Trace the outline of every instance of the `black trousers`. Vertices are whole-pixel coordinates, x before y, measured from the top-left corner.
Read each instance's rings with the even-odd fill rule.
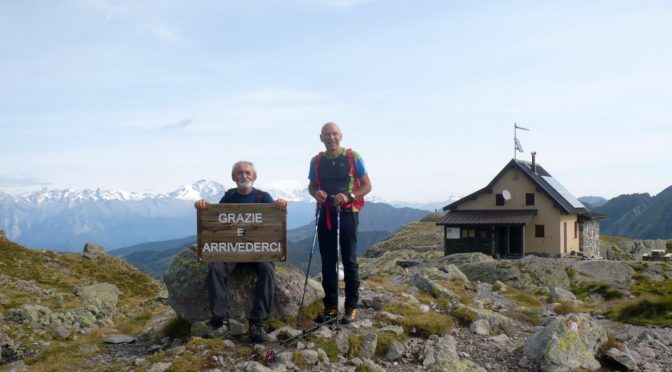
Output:
[[[327,225],[327,212],[323,205],[318,224],[318,236],[320,252],[322,260],[322,284],[325,294],[323,301],[325,308],[332,308],[338,306],[338,263],[337,240],[337,209],[330,206],[329,211],[329,216],[331,224],[331,231]],[[355,309],[358,303],[360,282],[357,259],[357,242],[358,212],[340,211],[340,239],[341,257],[344,268],[345,290],[345,309]]]
[[[274,264],[270,262],[248,263],[228,263],[219,262],[210,264],[207,279],[207,284],[209,299],[210,310],[214,317],[228,319],[229,315],[227,283],[230,276],[236,267],[248,266],[254,269],[257,275],[253,296],[252,309],[248,318],[251,323],[256,323],[264,321],[269,317],[274,293]]]

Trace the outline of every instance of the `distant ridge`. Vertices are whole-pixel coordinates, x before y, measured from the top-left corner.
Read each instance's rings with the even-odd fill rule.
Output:
[[[121,190],[74,190],[49,190],[45,189],[19,195],[0,194],[0,230],[5,230],[8,238],[27,247],[65,251],[80,251],[86,242],[95,242],[104,246],[109,250],[147,242],[179,239],[195,233],[195,213],[192,201],[203,198],[216,203],[227,188],[223,185],[214,181],[200,180],[190,185],[183,185],[168,194],[147,194],[131,193]],[[288,229],[296,228],[307,224],[314,218],[315,204],[306,189],[279,191],[267,189],[275,198],[282,197],[289,200]],[[369,208],[367,204],[367,209],[375,219],[370,220],[371,230],[388,231],[385,220],[388,216],[383,212],[377,214],[376,207]],[[403,220],[402,214],[413,216],[427,212],[411,208],[389,216],[389,218]],[[373,202],[369,205],[386,205]]]
[[[601,233],[612,235],[623,236],[635,239],[672,239],[672,185],[655,196],[651,197],[648,193],[621,195],[610,200],[602,206],[592,209],[597,213],[607,214],[609,218],[601,223]]]

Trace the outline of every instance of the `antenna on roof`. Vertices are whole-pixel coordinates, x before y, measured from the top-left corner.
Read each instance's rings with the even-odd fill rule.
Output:
[[[516,158],[517,153],[519,150],[522,154],[524,151],[520,142],[517,137],[517,130],[519,129],[527,131],[529,131],[529,129],[517,125],[517,123],[514,123],[514,161]]]

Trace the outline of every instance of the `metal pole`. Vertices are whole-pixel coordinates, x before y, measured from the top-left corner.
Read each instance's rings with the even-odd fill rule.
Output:
[[[317,237],[318,231],[318,225],[320,214],[320,205],[318,204],[316,208],[315,219],[314,237],[310,253],[308,266],[306,272],[306,276],[304,284],[303,292],[301,300],[297,317],[297,328],[302,320],[302,310],[308,281],[309,277],[309,272],[311,264]]]
[[[336,326],[338,329],[339,319],[339,298],[338,271],[340,260],[340,229],[341,209],[340,204],[337,208],[337,258],[336,267],[337,283],[336,298],[337,302],[336,311]]]

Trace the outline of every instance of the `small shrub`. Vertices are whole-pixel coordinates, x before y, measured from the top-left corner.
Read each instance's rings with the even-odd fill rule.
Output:
[[[468,326],[476,320],[478,319],[478,314],[472,310],[465,306],[461,306],[449,314],[460,323],[460,324],[464,326]]]

